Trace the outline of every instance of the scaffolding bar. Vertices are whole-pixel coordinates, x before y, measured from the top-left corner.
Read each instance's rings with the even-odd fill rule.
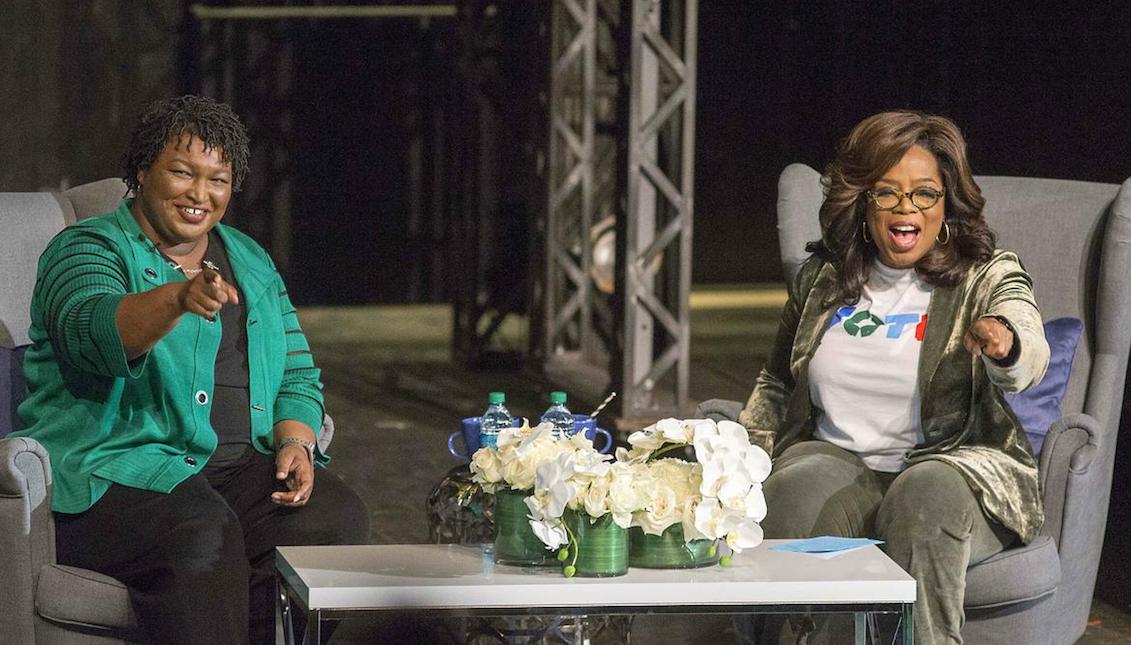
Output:
[[[216,7],[197,3],[191,5],[189,10],[195,18],[202,20],[258,20],[368,18],[455,18],[458,13],[456,5],[378,5],[362,6],[340,5],[300,6],[246,6]]]
[[[624,248],[628,257],[624,272],[623,297],[622,418],[643,419],[685,415],[689,408],[690,312],[689,306],[692,248],[697,0],[632,0],[630,97],[629,101],[627,199]],[[653,261],[663,254],[660,271],[653,270]]]

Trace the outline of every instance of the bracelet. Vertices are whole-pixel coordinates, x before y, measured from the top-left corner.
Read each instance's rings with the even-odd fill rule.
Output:
[[[297,444],[302,446],[306,449],[312,465],[314,464],[314,457],[315,443],[296,436],[291,436],[289,437],[285,437],[279,441],[276,447],[276,451],[277,451],[287,444]]]
[[[1010,367],[1017,362],[1020,352],[1020,339],[1015,329],[1008,319],[1000,315],[990,314],[982,317],[994,319],[1000,323],[1012,334],[1013,340],[1010,351],[1007,355],[1001,359],[988,358],[1000,367]]]

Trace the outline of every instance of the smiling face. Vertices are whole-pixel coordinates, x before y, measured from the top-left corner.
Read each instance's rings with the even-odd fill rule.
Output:
[[[869,199],[866,214],[868,228],[881,263],[894,268],[908,268],[913,266],[935,245],[944,219],[945,195],[929,208],[920,210],[909,198],[903,196],[897,205],[889,209],[879,209],[873,200]],[[944,188],[937,159],[931,152],[919,145],[915,145],[873,185],[873,192],[888,189],[903,193],[910,193],[918,189],[927,188],[942,192]]]
[[[131,212],[148,238],[168,253],[180,255],[191,251],[223,217],[232,193],[232,164],[223,160],[222,150],[216,147],[209,150],[201,139],[185,135],[176,140],[170,139],[152,165],[138,172],[139,190]]]

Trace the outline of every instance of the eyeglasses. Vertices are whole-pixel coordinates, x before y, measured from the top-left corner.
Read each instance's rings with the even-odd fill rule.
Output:
[[[904,192],[889,188],[883,188],[867,191],[867,195],[880,210],[890,210],[896,208],[906,196],[917,209],[924,210],[933,207],[944,194],[946,190],[937,190],[926,187],[921,187],[909,192]]]

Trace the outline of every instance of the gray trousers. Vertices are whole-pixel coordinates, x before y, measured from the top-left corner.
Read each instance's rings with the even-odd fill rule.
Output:
[[[769,512],[762,524],[766,538],[800,538],[821,535],[883,539],[885,552],[917,581],[914,636],[916,645],[943,643],[962,643],[963,607],[966,568],[1005,549],[1018,539],[1012,532],[987,518],[963,477],[952,467],[940,461],[926,461],[911,466],[899,473],[873,472],[853,453],[823,441],[806,441],[789,447],[774,462],[773,471],[763,486]]]

